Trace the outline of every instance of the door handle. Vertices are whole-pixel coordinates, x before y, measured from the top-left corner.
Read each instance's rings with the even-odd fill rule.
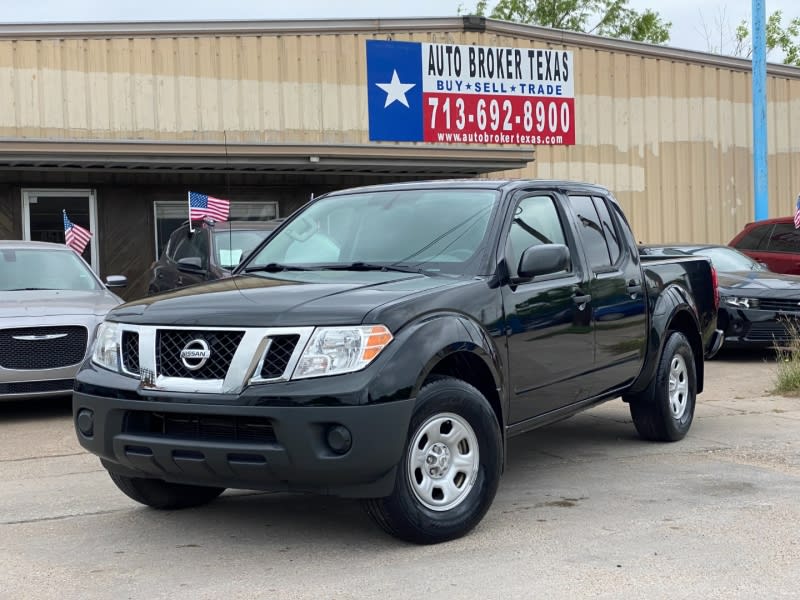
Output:
[[[627,285],[627,293],[633,297],[637,294],[641,292],[642,288],[641,282],[637,280],[630,280]]]
[[[572,297],[574,303],[578,306],[578,310],[583,310],[586,304],[591,301],[592,297],[588,294],[581,294],[578,290]]]

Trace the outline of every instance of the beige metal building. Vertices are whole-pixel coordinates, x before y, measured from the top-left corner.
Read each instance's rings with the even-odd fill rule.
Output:
[[[617,193],[641,241],[727,241],[753,216],[750,82],[749,61],[488,20],[460,18],[327,21],[110,23],[90,24],[0,25],[0,238],[62,240],[61,209],[67,207],[72,220],[91,228],[96,236],[85,255],[102,275],[121,272],[132,280],[129,298],[146,290],[145,272],[172,228],[184,218],[188,189],[232,200],[234,218],[284,217],[313,195],[340,187],[397,180],[462,176],[568,178],[603,184]],[[369,138],[365,45],[369,39],[570,50],[574,57],[575,146],[538,146],[372,142]],[[770,217],[791,213],[800,188],[800,68],[768,66]]]

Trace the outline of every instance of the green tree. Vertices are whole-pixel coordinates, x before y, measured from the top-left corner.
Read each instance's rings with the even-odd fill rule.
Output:
[[[640,12],[629,7],[629,0],[499,0],[489,14],[491,18],[600,35],[611,37],[659,44],[663,44],[669,40],[670,22],[665,22],[658,13],[648,9]],[[478,0],[473,14],[486,16],[488,11],[488,0]]]
[[[766,41],[767,51],[779,50],[783,55],[783,62],[789,65],[800,66],[800,17],[796,17],[790,20],[787,25],[783,27],[783,13],[778,10],[769,15],[766,24]],[[750,24],[744,20],[735,29],[736,49],[736,55],[750,57],[752,53],[752,46],[750,42]]]

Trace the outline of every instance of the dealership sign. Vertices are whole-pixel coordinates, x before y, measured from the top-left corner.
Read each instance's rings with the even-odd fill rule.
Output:
[[[417,141],[445,143],[535,144],[571,145],[575,143],[574,87],[573,53],[561,50],[368,40],[366,44],[370,141]]]

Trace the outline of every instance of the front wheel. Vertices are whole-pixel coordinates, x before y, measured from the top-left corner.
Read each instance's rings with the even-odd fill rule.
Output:
[[[130,498],[142,504],[158,509],[177,509],[193,507],[207,504],[223,493],[224,488],[208,487],[172,483],[154,479],[129,477],[109,472],[110,477],[117,487]]]
[[[502,438],[498,421],[488,401],[476,388],[458,379],[443,377],[424,385],[419,394],[402,460],[398,469],[394,492],[391,496],[363,501],[367,512],[385,531],[399,538],[416,543],[437,543],[463,536],[478,524],[492,503],[498,487],[502,463]]]
[[[653,379],[643,393],[629,399],[631,415],[635,426],[641,438],[654,441],[676,441],[682,439],[691,428],[696,402],[696,371],[693,351],[686,337],[681,332],[671,332],[666,342]]]

